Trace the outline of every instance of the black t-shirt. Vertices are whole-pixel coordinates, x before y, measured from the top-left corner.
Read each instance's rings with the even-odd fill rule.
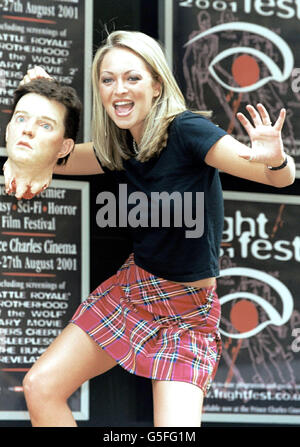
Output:
[[[119,203],[121,226],[128,226],[132,235],[134,256],[136,264],[145,270],[157,276],[174,281],[193,281],[219,275],[219,254],[224,220],[222,191],[218,170],[205,164],[204,159],[209,150],[226,132],[202,116],[186,110],[176,117],[170,125],[167,145],[158,156],[154,156],[148,162],[139,162],[133,157],[124,161],[124,171],[112,171],[113,176],[119,185]]]

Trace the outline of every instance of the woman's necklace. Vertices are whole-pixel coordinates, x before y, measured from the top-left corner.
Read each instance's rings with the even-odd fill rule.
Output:
[[[138,147],[134,139],[133,140],[133,150],[136,155],[137,155],[139,151],[138,152]]]

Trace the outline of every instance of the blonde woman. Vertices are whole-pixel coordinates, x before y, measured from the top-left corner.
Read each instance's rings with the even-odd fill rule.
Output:
[[[93,113],[93,143],[77,145],[66,166],[55,168],[55,172],[67,174],[96,174],[111,170],[117,183],[125,187],[128,195],[136,193],[143,205],[139,215],[127,200],[128,226],[134,221],[131,230],[134,252],[116,274],[100,285],[77,310],[70,323],[36,363],[26,376],[24,382],[25,395],[33,426],[76,426],[75,422],[66,400],[83,382],[108,370],[118,364],[131,373],[153,380],[154,426],[200,426],[203,399],[215,375],[221,351],[221,342],[218,330],[220,307],[216,291],[216,278],[218,274],[218,257],[223,225],[223,200],[218,170],[240,177],[278,187],[289,185],[294,181],[295,171],[293,160],[284,153],[281,132],[285,117],[284,109],[273,126],[268,113],[261,104],[247,107],[252,123],[241,112],[237,116],[249,135],[252,144],[250,148],[238,142],[202,115],[187,110],[183,97],[166,62],[163,52],[157,42],[142,33],[123,31],[115,31],[110,36],[94,57],[93,72],[94,106]],[[17,195],[21,197],[34,181],[33,194],[50,182],[52,171],[46,166],[40,172],[38,181],[29,170],[20,183],[16,177]],[[171,215],[181,203],[181,225],[178,224],[179,215],[172,215],[166,225],[160,215],[154,215],[154,220],[142,225],[141,214],[153,217],[153,193],[161,195],[156,212],[163,212],[167,207]],[[9,159],[6,166],[6,190],[11,191],[14,168]],[[47,74],[37,68],[29,72],[24,81]],[[189,205],[197,219],[188,220],[186,214]],[[200,220],[201,226],[198,233],[192,232],[190,222],[197,226]]]

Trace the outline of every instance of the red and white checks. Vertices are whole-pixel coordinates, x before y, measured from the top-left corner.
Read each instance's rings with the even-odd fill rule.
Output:
[[[99,286],[78,308],[71,321],[80,327],[87,333],[110,355],[124,368],[131,373],[158,380],[168,380],[189,382],[198,386],[206,393],[215,375],[221,352],[221,343],[218,327],[220,316],[220,306],[215,287],[199,288],[187,286],[157,277],[135,265],[132,254],[117,273]]]

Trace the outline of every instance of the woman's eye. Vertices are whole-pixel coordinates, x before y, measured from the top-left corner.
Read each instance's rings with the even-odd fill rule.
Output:
[[[112,82],[112,79],[110,78],[106,78],[102,79],[102,81],[103,84],[108,84]]]
[[[131,76],[127,79],[130,81],[131,81],[135,82],[140,80],[141,79],[137,76]]]

